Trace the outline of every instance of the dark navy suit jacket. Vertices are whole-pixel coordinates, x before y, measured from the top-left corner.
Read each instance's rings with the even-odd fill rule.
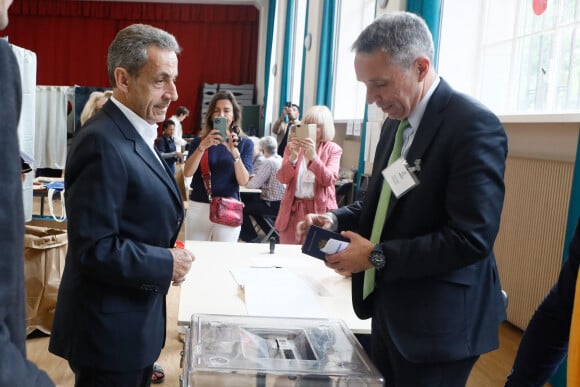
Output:
[[[420,184],[400,198],[391,197],[380,246],[386,257],[386,267],[376,273],[377,288],[366,300],[362,300],[364,272],[354,274],[352,283],[353,305],[359,318],[371,318],[379,309],[385,312],[385,323],[378,328],[389,332],[400,353],[409,361],[423,363],[452,361],[477,355],[498,348],[498,324],[505,319],[500,282],[492,249],[499,226],[504,196],[504,174],[507,145],[505,132],[497,117],[480,104],[456,92],[442,79],[429,102],[406,158],[410,165],[420,159],[420,169],[417,173]],[[388,161],[399,121],[388,119],[384,122],[365,201],[333,211],[338,216],[339,230],[354,230],[369,239],[383,180],[381,173]]]
[[[136,370],[152,364],[158,357],[165,340],[166,318],[166,294],[172,278],[173,260],[168,248],[173,247],[184,218],[182,200],[175,180],[124,115],[112,101],[108,101],[100,112],[78,133],[68,155],[65,176],[65,200],[68,223],[69,244],[65,268],[60,286],[49,350],[80,366],[117,371]]]
[[[22,100],[22,93],[19,68],[11,48],[6,41],[0,38],[0,180],[3,184],[0,192],[0,272],[2,277],[0,281],[0,386],[54,386],[47,375],[26,359],[25,334],[26,327],[25,316],[24,251],[24,223],[20,156],[17,132]]]

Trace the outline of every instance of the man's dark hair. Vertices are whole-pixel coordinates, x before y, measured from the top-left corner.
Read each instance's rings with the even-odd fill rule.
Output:
[[[171,125],[175,126],[175,122],[172,120],[168,119],[162,123],[162,130],[164,131]]]
[[[188,115],[189,113],[189,109],[184,106],[179,106],[176,110],[176,111],[175,115],[179,117],[179,116],[184,115]]]

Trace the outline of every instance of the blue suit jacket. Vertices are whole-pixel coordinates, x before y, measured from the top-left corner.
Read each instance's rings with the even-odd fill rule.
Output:
[[[391,198],[380,245],[387,259],[386,268],[377,272],[377,288],[366,300],[362,301],[363,273],[353,274],[353,304],[358,317],[369,318],[380,308],[385,314],[385,324],[377,329],[389,331],[400,353],[412,362],[444,362],[470,357],[498,347],[498,324],[505,319],[500,282],[492,249],[499,226],[504,194],[504,176],[507,142],[504,130],[496,116],[478,103],[452,90],[442,79],[429,102],[406,158],[410,165],[420,159],[420,170],[416,174],[421,183],[399,199]],[[381,173],[388,161],[399,121],[387,119],[383,126],[367,195],[364,201],[336,210],[340,230],[355,230],[369,239],[383,180]]]
[[[24,223],[20,156],[17,132],[22,100],[22,92],[19,68],[11,48],[6,41],[0,39],[0,176],[3,185],[0,191],[0,271],[2,277],[0,284],[0,386],[54,386],[47,375],[26,359],[25,334],[26,325],[25,318],[25,294],[23,256],[24,252]]]
[[[157,359],[165,340],[166,310],[165,297],[172,278],[173,260],[168,248],[173,247],[184,217],[182,201],[177,185],[167,168],[149,148],[142,138],[113,102],[108,101],[100,112],[78,133],[68,154],[65,175],[65,199],[68,222],[69,245],[65,268],[59,292],[49,350],[79,365],[103,369],[123,371],[134,370],[150,365]]]

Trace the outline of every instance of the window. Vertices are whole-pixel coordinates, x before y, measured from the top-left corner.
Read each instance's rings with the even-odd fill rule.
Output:
[[[478,98],[498,114],[575,113],[580,112],[580,0],[549,0],[545,11],[540,15],[535,14],[530,0],[486,0],[479,2],[459,0],[445,0],[443,13],[439,68],[443,77],[456,80],[453,85]],[[465,47],[465,41],[475,42],[474,47]],[[458,26],[463,26],[463,33]]]
[[[341,0],[337,9],[337,22],[338,26],[334,63],[335,64],[333,85],[333,113],[335,120],[342,120],[363,119],[366,97],[366,89],[364,85],[356,80],[354,68],[354,54],[351,50],[352,45],[362,30],[374,20],[375,10],[375,0]]]
[[[295,0],[296,13],[295,14],[292,44],[292,59],[290,87],[289,89],[290,95],[290,101],[297,104],[301,104],[302,79],[304,54],[304,40],[306,17],[306,13],[308,1],[306,0]]]

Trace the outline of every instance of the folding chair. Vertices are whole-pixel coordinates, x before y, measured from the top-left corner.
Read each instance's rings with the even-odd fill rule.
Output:
[[[271,216],[262,216],[262,219],[268,224],[269,228],[269,230],[263,230],[265,231],[265,235],[263,239],[262,238],[262,243],[269,242],[270,238],[274,236],[278,242],[279,240],[279,235],[276,229],[275,228],[275,217]]]

